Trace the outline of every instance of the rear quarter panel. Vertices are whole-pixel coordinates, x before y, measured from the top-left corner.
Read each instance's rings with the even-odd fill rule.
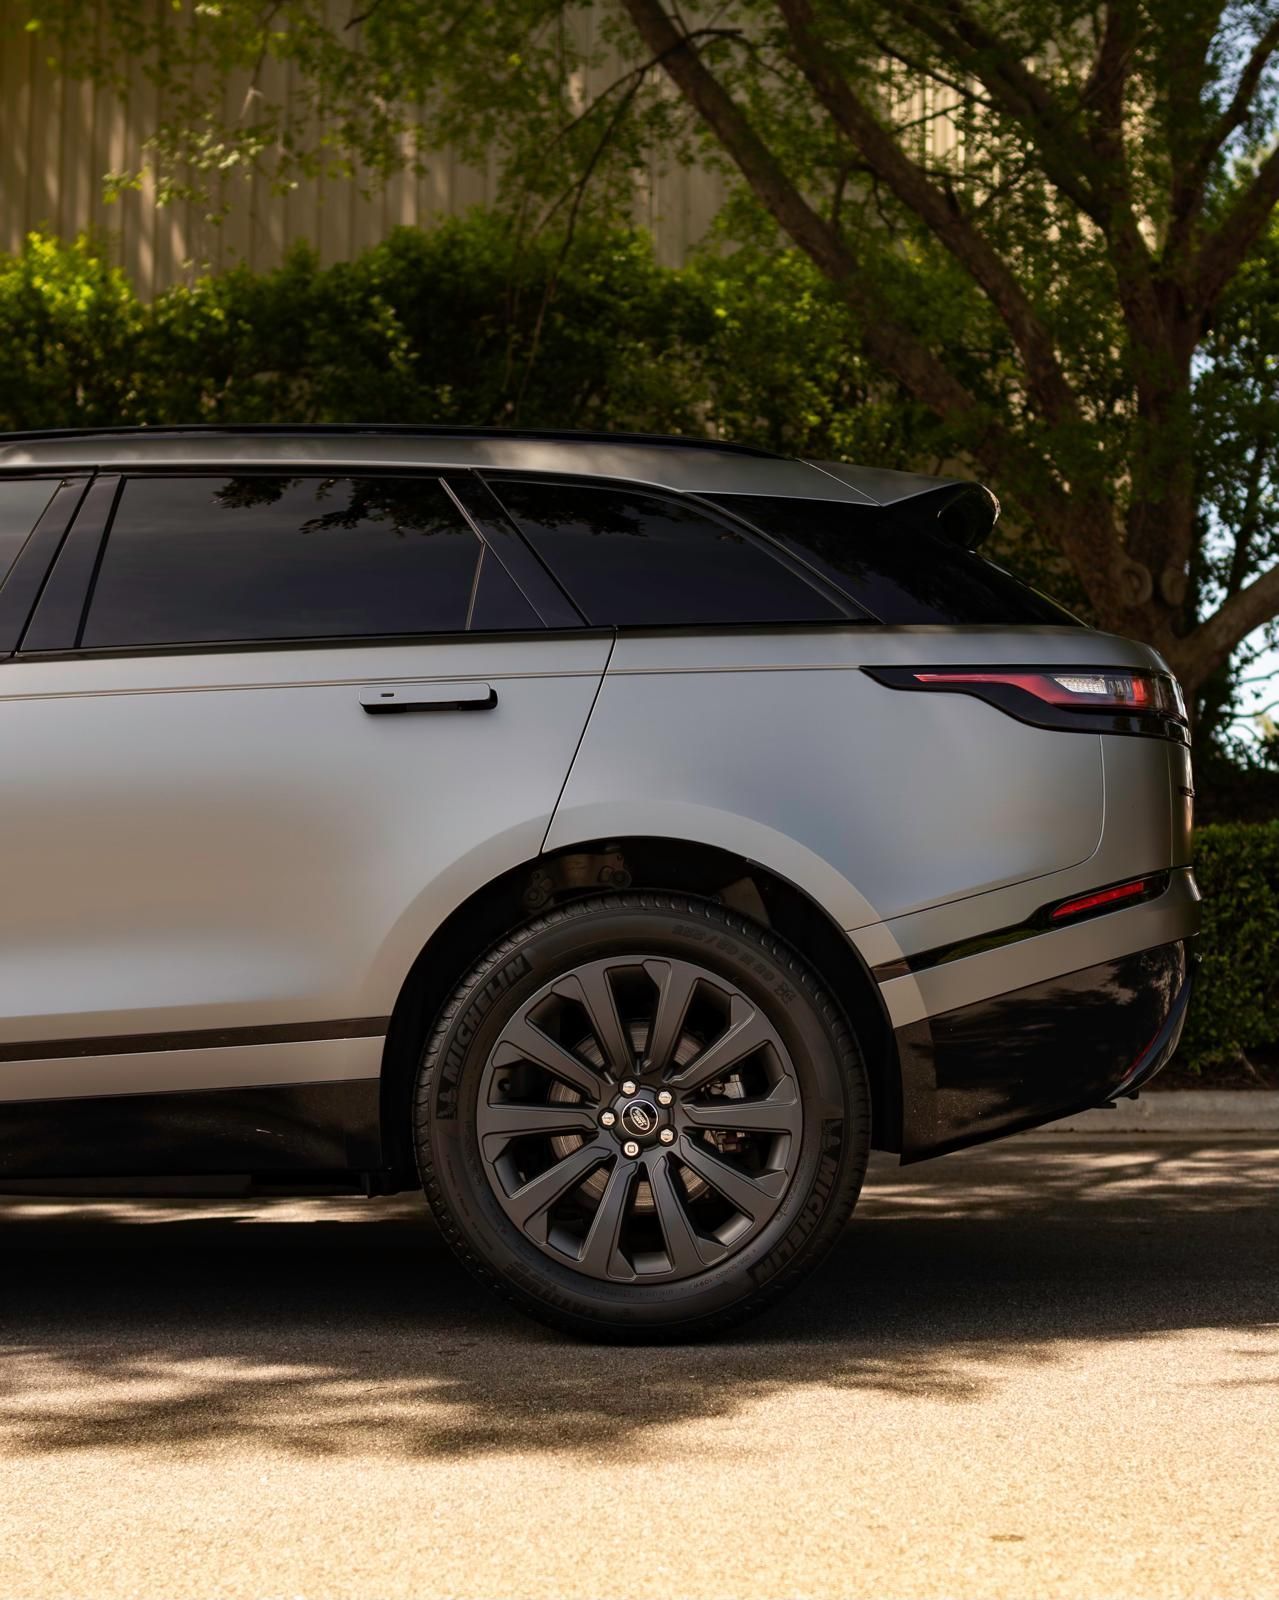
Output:
[[[920,627],[700,635],[630,635],[619,640],[548,837],[548,848],[614,835],[641,834],[699,840],[760,860],[810,894],[847,930],[1062,870],[1088,859],[1099,847],[1106,815],[1101,738],[1034,729],[969,696],[901,693],[881,686],[859,670],[866,664],[1121,662],[1139,648],[1079,629],[954,630]]]

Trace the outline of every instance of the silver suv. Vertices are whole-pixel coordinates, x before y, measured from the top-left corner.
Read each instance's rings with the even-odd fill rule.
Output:
[[[850,1215],[872,1146],[913,1162],[1136,1092],[1175,1049],[1189,993],[1187,941],[1199,924],[1190,853],[1191,780],[1184,706],[1163,661],[1146,647],[1090,630],[974,552],[998,508],[977,486],[682,440],[331,427],[129,430],[0,438],[0,940],[0,1186],[169,1184],[183,1192],[391,1192],[421,1182],[446,1236],[473,1272],[536,1316],[594,1336],[661,1337],[713,1331],[770,1301],[821,1259]]]

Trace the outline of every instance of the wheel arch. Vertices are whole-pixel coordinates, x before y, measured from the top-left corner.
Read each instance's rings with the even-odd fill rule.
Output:
[[[834,921],[809,895],[769,868],[723,848],[675,838],[630,836],[574,843],[519,863],[473,892],[440,923],[418,955],[403,982],[393,1008],[384,1052],[381,1085],[381,1125],[389,1188],[410,1187],[417,1181],[410,1131],[413,1084],[424,1043],[435,1016],[470,969],[498,939],[550,906],[607,889],[665,890],[704,896],[764,924],[797,947],[846,1011],[864,1055],[872,1099],[874,1148],[900,1150],[901,1082],[894,1036],[877,987],[856,948]]]

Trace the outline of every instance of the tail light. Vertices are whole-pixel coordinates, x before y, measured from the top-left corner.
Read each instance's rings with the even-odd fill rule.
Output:
[[[1168,888],[1169,874],[1163,872],[1091,892],[1057,904],[1047,911],[1048,923],[1055,925],[1153,898],[1163,893]]]
[[[925,668],[869,667],[862,669],[879,682],[896,689],[949,692],[975,696],[1025,722],[1042,727],[1074,731],[1154,735],[1189,742],[1186,709],[1179,685],[1170,675],[1158,672],[1107,668],[1066,669],[1035,667],[965,667]]]

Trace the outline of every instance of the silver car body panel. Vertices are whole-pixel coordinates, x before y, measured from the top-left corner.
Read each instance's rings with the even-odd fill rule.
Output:
[[[366,1037],[217,1046],[192,1046],[178,1050],[147,1050],[55,1057],[37,1056],[0,1063],[0,1101],[15,1103],[124,1095],[229,1089],[292,1084],[344,1083],[380,1077],[385,1043],[384,1019],[382,1031]]]
[[[1143,646],[1080,629],[847,628],[818,633],[624,637],[618,641],[597,706],[548,835],[549,850],[594,838],[646,834],[703,840],[758,861],[808,894],[844,927],[870,967],[1021,921],[1040,906],[1141,870],[1157,871],[1175,862],[1170,825],[1170,743],[1034,729],[971,697],[894,694],[861,672],[862,665],[1052,663],[1149,667],[1159,660]],[[921,1003],[887,987],[884,996],[913,1021]],[[973,970],[974,998],[981,998],[981,977]],[[1121,799],[1107,808],[1108,787]]]
[[[22,1104],[258,1087],[369,1084],[382,1073],[385,1029],[412,966],[446,918],[508,870],[534,867],[542,855],[639,837],[714,847],[760,865],[807,896],[844,935],[877,982],[889,1027],[904,1031],[1004,994],[1191,936],[1198,927],[1198,899],[1190,869],[1190,756],[1171,740],[1035,728],[970,695],[898,693],[869,677],[863,667],[991,665],[1168,670],[1153,651],[1124,639],[1070,627],[849,625],[556,633],[397,642],[18,657],[0,662],[0,890],[0,1103]],[[773,495],[894,505],[946,480],[659,444],[476,436],[159,433],[16,440],[0,444],[0,471],[145,468],[480,469],[612,478],[678,493]],[[1157,899],[1009,944],[929,962],[929,953],[1018,927],[1051,904],[1139,874],[1169,872],[1169,887]],[[408,717],[367,715],[370,701],[417,686],[448,707],[451,687],[494,691],[493,708]]]
[[[455,906],[506,869],[537,856],[608,658],[608,638],[577,636],[367,647],[12,661],[0,667],[0,789],[0,875],[7,912],[0,930],[0,1043],[193,1032],[388,1016],[409,968],[435,928]],[[369,717],[359,698],[370,686],[455,680],[488,682],[498,695],[492,711],[406,717]],[[214,1049],[152,1053],[148,1087],[167,1090],[221,1072]],[[95,1065],[97,1093],[134,1092],[143,1064],[127,1055],[102,1055]],[[0,1095],[31,1095],[34,1068],[22,1058],[0,1066]],[[262,1060],[289,1082],[301,1071],[302,1053],[264,1044]],[[378,1070],[374,1054],[363,1046],[346,1051],[355,1076]],[[317,1062],[335,1053],[320,1043]]]
[[[1168,770],[1185,756],[1167,742],[1032,730],[975,699],[895,695],[860,672],[863,664],[1053,661],[1065,664],[1149,665],[1150,653],[1128,641],[1072,630],[853,629],[828,631],[622,637],[612,652],[601,637],[468,641],[408,646],[8,662],[0,680],[2,742],[28,754],[0,777],[7,828],[0,850],[9,905],[25,912],[0,932],[0,1043],[388,1015],[406,972],[436,926],[483,883],[539,854],[620,836],[664,837],[712,845],[748,857],[797,886],[840,923],[870,968],[1020,922],[1040,906],[1124,875],[1174,864]],[[1027,981],[1185,933],[1194,893],[882,984],[894,1026],[1005,990],[1012,970]],[[403,720],[362,717],[361,692],[381,684],[472,682],[492,682],[500,704],[485,716]],[[218,1050],[148,1054],[94,1057],[98,1093],[129,1091],[216,1085]],[[0,1097],[31,1098],[42,1069],[20,1060],[0,1065]],[[307,1049],[262,1045],[277,1083],[307,1075]],[[353,1077],[377,1072],[372,1052],[348,1040]],[[130,764],[111,770],[110,749],[132,751]],[[66,1084],[91,1081],[87,1057]],[[1124,803],[1106,808],[1107,777]],[[315,1041],[317,1068],[333,1042]]]

